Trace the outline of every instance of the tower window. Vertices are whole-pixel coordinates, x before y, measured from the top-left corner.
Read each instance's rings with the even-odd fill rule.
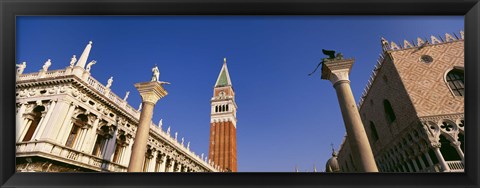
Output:
[[[80,127],[81,127],[87,123],[88,119],[86,115],[82,114],[78,115],[73,125],[72,124],[72,128],[68,137],[65,146],[68,147],[72,148],[80,132]]]
[[[215,112],[218,112],[218,106],[215,106]]]
[[[226,111],[229,111],[228,107],[228,103],[226,106]]]
[[[396,120],[396,116],[390,103],[388,100],[384,100],[384,108],[387,120],[388,123],[390,124]]]
[[[446,80],[450,89],[451,89],[455,96],[464,96],[464,73],[462,70],[454,69],[449,72],[446,77]]]

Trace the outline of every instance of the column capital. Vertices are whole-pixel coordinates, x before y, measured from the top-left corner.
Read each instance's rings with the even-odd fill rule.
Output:
[[[166,90],[163,87],[161,82],[153,81],[149,82],[146,82],[138,83],[134,85],[136,87],[140,94],[142,98],[142,102],[147,102],[151,103],[156,104],[157,101],[162,98],[168,94]]]
[[[321,79],[329,80],[334,84],[338,82],[339,81],[349,81],[349,73],[354,62],[353,58],[349,59],[333,60],[323,62]]]

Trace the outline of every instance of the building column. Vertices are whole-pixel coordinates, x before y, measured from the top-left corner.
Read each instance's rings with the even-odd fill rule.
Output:
[[[17,142],[21,142],[23,139],[33,121],[33,117],[29,115],[24,119],[26,120],[24,124],[25,124],[23,129],[19,135],[17,135],[18,139],[17,137]]]
[[[435,149],[433,149],[436,156],[442,168],[443,172],[449,172],[450,170],[449,166],[448,165],[444,159],[442,155],[440,150],[440,146],[436,147],[433,148]]]
[[[407,159],[405,162],[407,165],[409,172],[414,172],[414,171],[411,165],[408,161]]]
[[[349,73],[354,62],[354,59],[340,59],[338,60],[324,60],[322,67],[322,74],[320,78],[330,80],[336,91],[346,130],[353,157],[357,166],[359,172],[379,172],[375,162],[372,150],[357,108],[355,99],[351,90],[349,77]]]
[[[153,157],[150,161],[149,167],[147,171],[150,172],[155,172],[155,168],[157,160],[156,161],[157,157],[157,151],[153,151],[152,149],[152,153]]]
[[[410,162],[413,163],[415,171],[415,172],[419,172],[419,168],[417,162],[416,164],[415,158],[413,155],[410,159]]]
[[[434,166],[433,162],[428,153],[428,151],[424,152],[426,153],[423,153],[426,158],[429,165],[429,167],[433,167]]]
[[[166,165],[169,165],[167,166],[168,168],[166,172],[173,172],[174,170],[175,160],[172,158],[170,158],[170,163]]]
[[[128,144],[128,145],[124,151],[124,155],[122,157],[122,165],[128,166],[128,163],[130,159],[132,148],[132,142],[133,138],[126,138],[129,139]]]
[[[51,114],[55,109],[55,115],[60,112],[58,110],[56,107],[56,103],[57,104],[55,101],[51,101],[49,106],[48,107],[48,112],[47,110],[46,114],[42,114],[42,118],[39,123],[37,129],[34,134],[32,138],[37,140],[41,138],[45,129],[46,128],[48,124],[46,123],[50,121]]]
[[[166,154],[162,154],[160,161],[160,166],[159,171],[162,172],[166,172],[166,167],[165,169],[167,160],[167,156]]]
[[[94,145],[96,141],[96,137],[98,125],[99,125],[100,119],[98,116],[93,123],[92,127],[91,128],[86,130],[86,136],[87,134],[86,141],[86,142],[82,148],[82,152],[86,152],[90,154],[92,152]]]
[[[135,139],[133,144],[132,153],[128,167],[128,172],[142,172],[142,163],[147,147],[147,143],[149,135],[150,125],[153,113],[154,106],[159,99],[167,95],[167,93],[159,81],[151,81],[153,82],[148,82],[138,83],[134,85],[138,90],[142,98],[142,108],[136,133]]]
[[[16,115],[16,140],[18,140],[24,127],[24,120],[23,115],[25,112],[27,103],[23,102],[21,102],[20,105],[21,105]]]
[[[177,165],[175,169],[174,168],[175,172],[180,172],[182,167],[182,164],[179,162],[177,162]]]
[[[70,104],[66,117],[65,117],[61,126],[58,130],[54,138],[57,142],[58,143],[62,145],[63,143],[64,145],[63,138],[68,137],[64,135],[69,133],[65,133],[67,128],[68,128],[72,121],[74,111],[77,106],[73,104]]]
[[[463,164],[464,161],[464,154],[460,146],[461,146],[461,142],[457,141],[456,142],[452,142],[451,145],[452,146],[455,148],[462,161]]]
[[[417,159],[418,159],[423,170],[426,170],[426,166],[421,156],[422,155],[418,155]]]
[[[407,172],[407,170],[405,166],[406,165],[402,163],[401,165],[403,172]]]

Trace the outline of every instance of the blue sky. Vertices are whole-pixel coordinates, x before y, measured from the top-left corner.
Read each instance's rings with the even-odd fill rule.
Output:
[[[225,56],[236,95],[238,109],[237,138],[238,170],[242,172],[292,172],[296,166],[302,171],[312,171],[314,163],[321,172],[325,167],[325,163],[331,155],[331,142],[337,150],[345,133],[344,126],[335,92],[330,82],[320,79],[318,71],[314,76],[307,76],[324,56],[321,52],[323,48],[336,50],[346,57],[354,57],[356,61],[350,75],[351,85],[356,101],[360,97],[381,50],[380,41],[381,36],[402,45],[404,39],[416,41],[417,37],[428,38],[432,35],[444,37],[444,33],[457,33],[464,28],[463,16],[272,16],[119,16],[29,17],[19,16],[17,20],[17,36],[16,63],[27,61],[26,73],[38,71],[47,59],[52,59],[52,65],[49,70],[62,69],[68,66],[72,55],[80,56],[89,40],[94,42],[88,61],[97,60],[91,71],[93,77],[105,84],[109,77],[113,76],[112,91],[123,99],[126,91],[130,91],[129,104],[137,109],[141,99],[133,84],[148,81],[154,64],[159,66],[160,80],[172,83],[165,87],[170,94],[158,102],[154,111],[153,121],[158,122],[162,117],[164,128],[171,126],[172,133],[179,131],[179,137],[191,142],[190,148],[197,153],[208,153],[210,110],[210,100],[213,94],[213,88]]]

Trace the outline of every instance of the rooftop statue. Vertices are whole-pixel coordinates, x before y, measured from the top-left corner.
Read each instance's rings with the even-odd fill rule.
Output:
[[[51,59],[48,59],[43,66],[43,71],[46,71],[44,72],[48,71],[48,69],[51,65]]]
[[[128,97],[130,92],[128,91],[127,91],[123,100],[126,101]]]
[[[86,69],[87,72],[90,72],[92,64],[93,65],[97,63],[95,62],[97,61],[93,60],[91,62],[87,64]]]
[[[73,68],[77,60],[76,57],[76,55],[73,55],[72,59],[71,57],[70,67]]]
[[[312,73],[308,74],[309,76],[316,72],[316,71],[320,66],[322,63],[335,60],[340,60],[344,59],[342,53],[337,53],[335,56],[335,50],[328,50],[322,49],[322,52],[323,54],[329,56],[325,58],[322,58],[322,61],[320,62],[319,63]]]
[[[26,67],[26,62],[22,62],[21,64],[16,64],[16,67],[18,67],[17,72],[18,75],[21,75]]]
[[[113,75],[112,78],[111,76],[107,82],[106,88],[110,88],[113,82]]]

